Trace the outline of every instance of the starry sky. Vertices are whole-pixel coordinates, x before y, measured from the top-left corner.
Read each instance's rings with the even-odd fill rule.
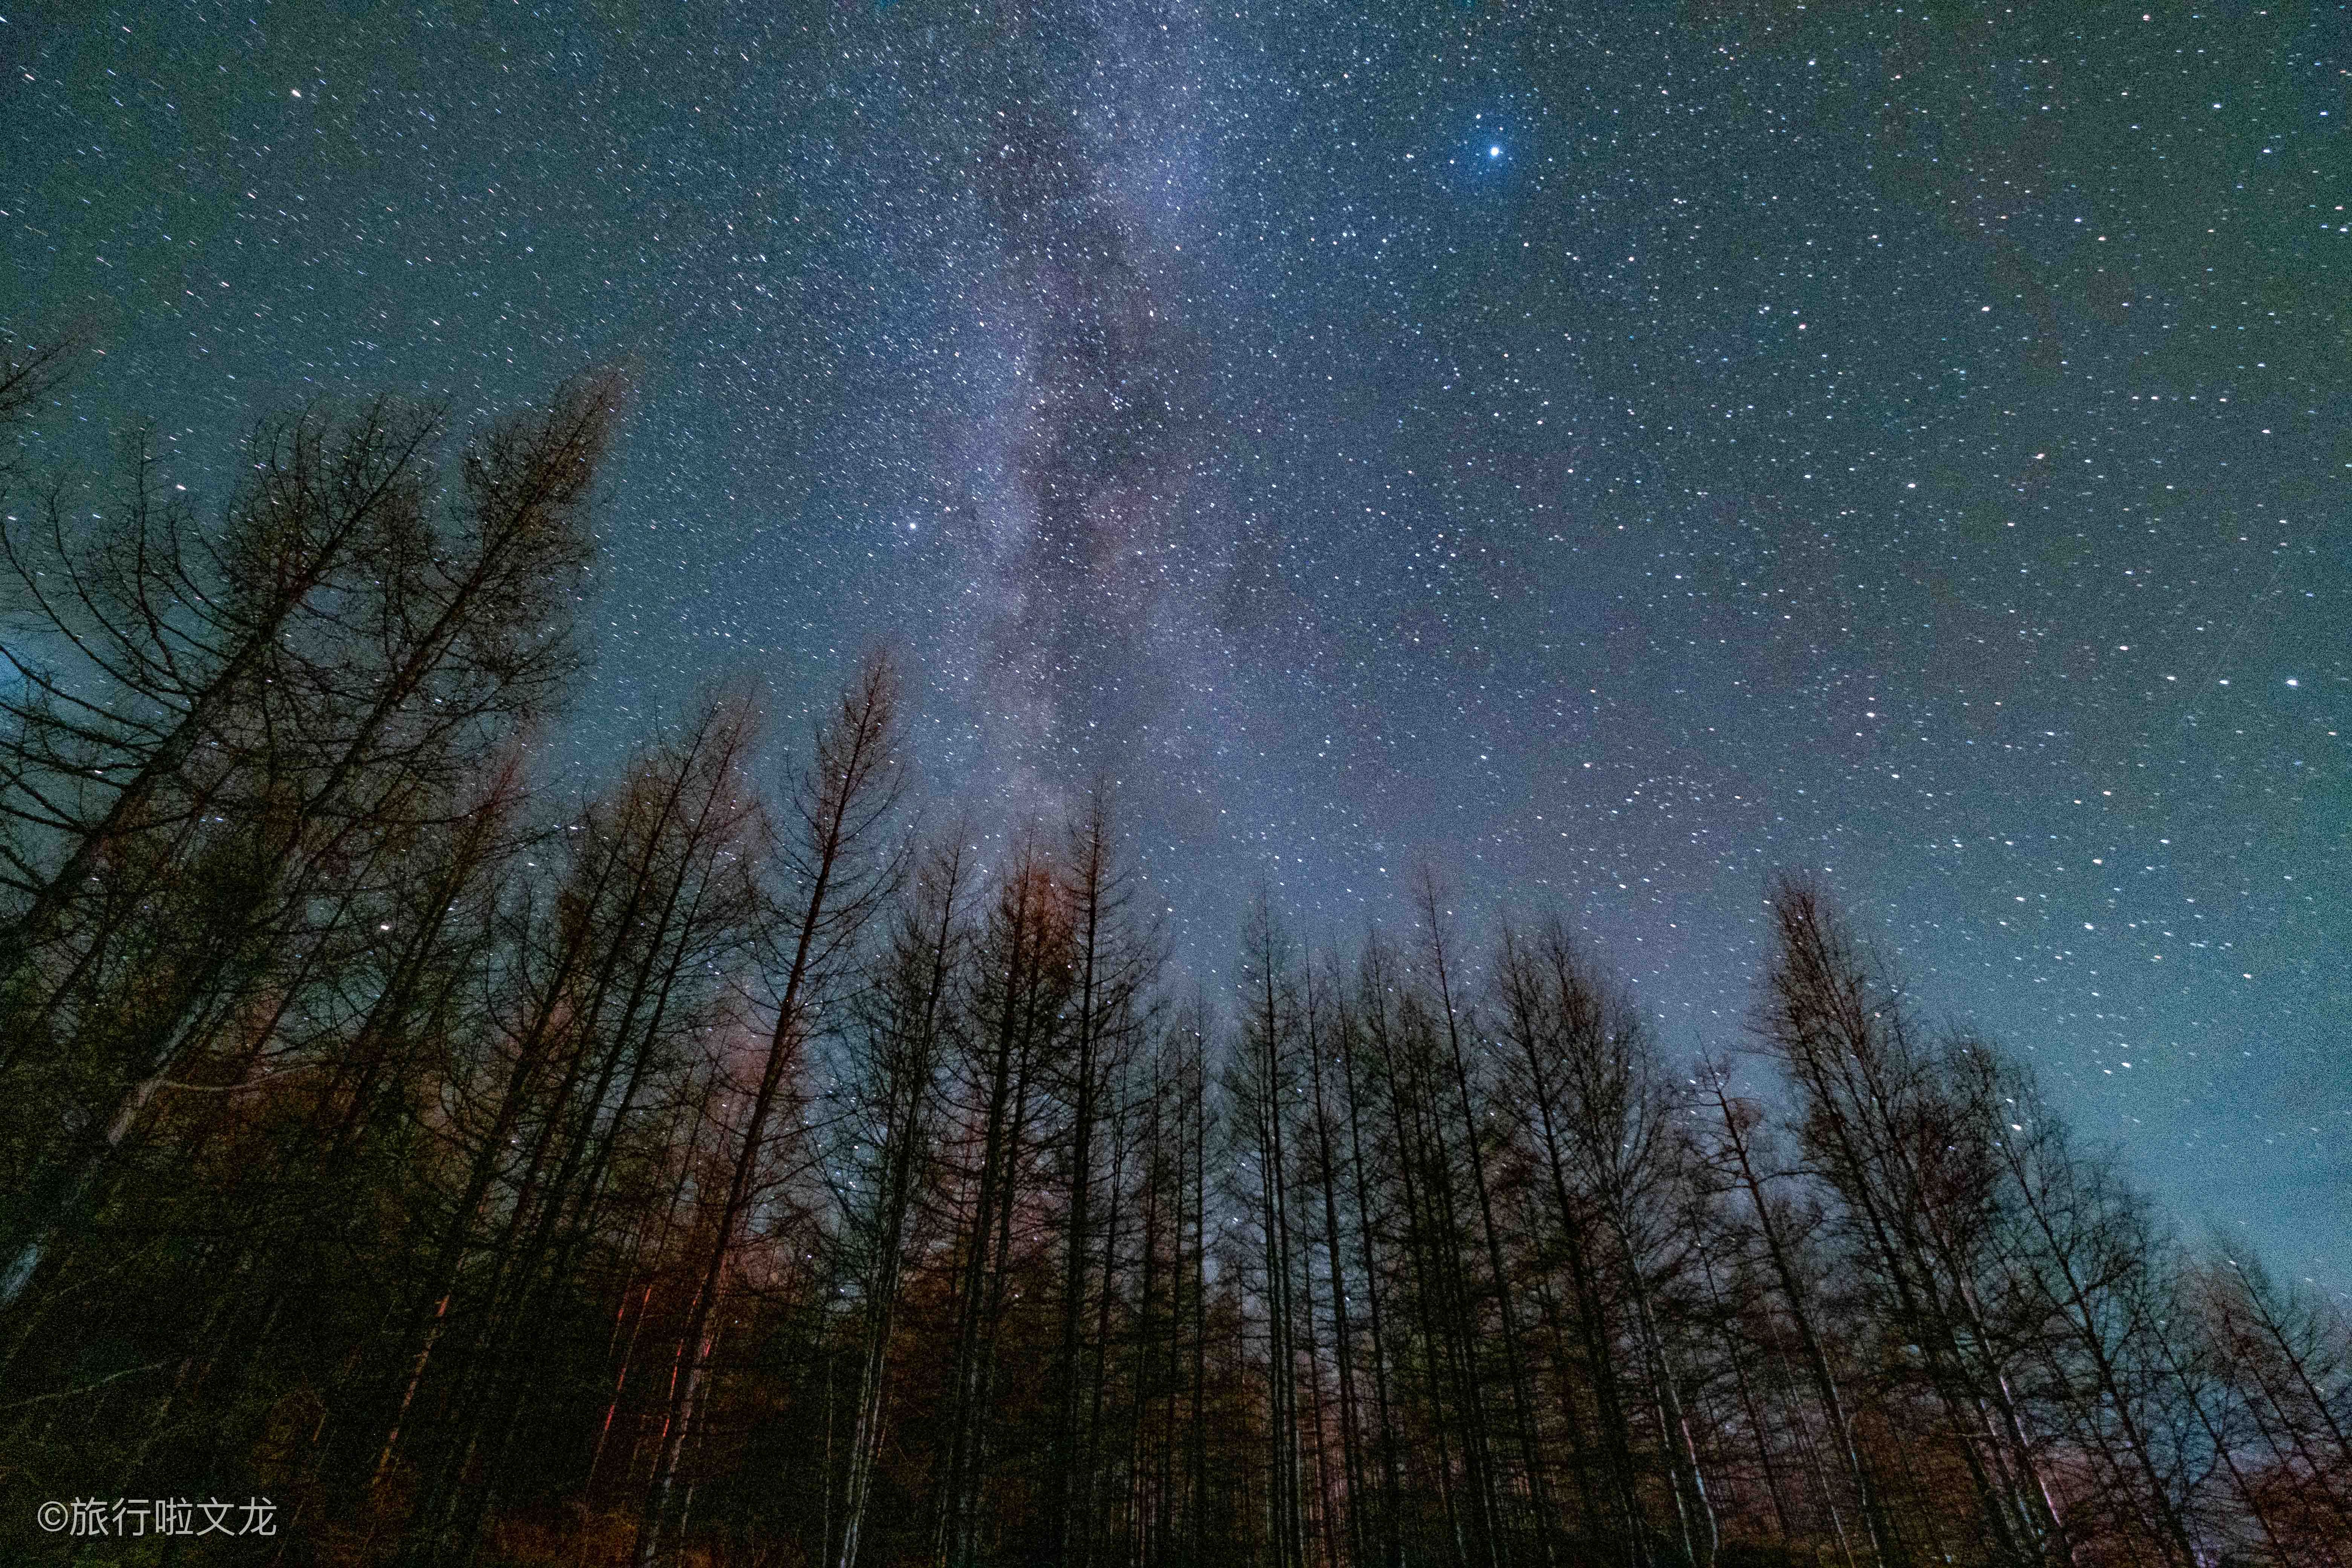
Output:
[[[595,676],[541,755],[580,789],[709,681],[756,668],[792,730],[867,644],[895,643],[913,669],[925,789],[999,836],[1111,778],[1187,972],[1214,984],[1250,889],[1265,884],[1318,942],[1401,918],[1406,873],[1425,856],[1454,876],[1466,921],[1559,908],[1639,987],[1677,1052],[1740,1044],[1771,871],[1819,871],[1910,978],[1925,1015],[2016,1047],[2086,1137],[2113,1143],[2189,1231],[2249,1237],[2290,1274],[2352,1287],[2352,796],[2343,731],[2352,720],[2352,10],[2337,5],[1488,4],[1024,3],[20,5],[0,5],[0,322],[85,324],[105,352],[68,392],[50,455],[87,462],[143,416],[193,490],[223,493],[237,434],[266,410],[385,389],[450,399],[462,421],[595,362],[626,364],[637,391],[605,502]]]

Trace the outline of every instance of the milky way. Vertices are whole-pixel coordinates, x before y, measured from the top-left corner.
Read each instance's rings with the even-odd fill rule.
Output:
[[[960,71],[945,128],[956,132],[979,237],[933,286],[962,309],[957,338],[975,343],[980,368],[957,379],[958,400],[936,475],[946,532],[967,560],[972,646],[950,656],[976,668],[987,755],[1001,773],[993,796],[1022,813],[1063,805],[1097,776],[1114,779],[1135,800],[1160,795],[1150,783],[1198,769],[1197,750],[1179,741],[1192,694],[1220,688],[1231,674],[1208,632],[1207,602],[1227,555],[1200,481],[1217,443],[1205,356],[1155,284],[1180,251],[1181,216],[1154,197],[1184,189],[1192,133],[1181,119],[1182,72],[1158,28],[1074,18],[1065,27],[1005,29]],[[1196,20],[1171,13],[1189,37]]]
[[[392,387],[493,407],[596,359],[635,366],[636,411],[609,490],[594,683],[541,756],[583,787],[700,685],[755,667],[791,723],[869,641],[897,642],[919,674],[922,767],[939,804],[998,837],[1116,777],[1143,868],[1175,908],[1184,971],[1218,984],[1249,889],[1265,882],[1318,942],[1400,917],[1402,879],[1426,854],[1460,880],[1465,919],[1559,906],[1638,987],[1677,1050],[1739,1044],[1769,871],[1821,870],[1912,978],[1923,1006],[2028,1053],[2086,1135],[2112,1141],[2187,1223],[2252,1235],[2294,1269],[2352,1284],[2352,957],[2347,942],[2352,291],[2352,36],[2344,8],[1685,5],[960,5],[899,0],[883,6],[492,7],[444,19],[320,8],[9,16],[0,26],[0,316],[83,317],[109,351],[62,410],[58,452],[88,454],[134,410],[154,415],[192,490],[215,495],[235,432],[289,400]]]

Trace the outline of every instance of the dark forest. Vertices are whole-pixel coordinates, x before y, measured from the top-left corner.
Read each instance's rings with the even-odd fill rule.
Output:
[[[0,1537],[11,1560],[97,1563],[1081,1565],[2037,1565],[2352,1564],[2352,1328],[2330,1299],[2179,1229],[2049,1108],[2020,1058],[1938,1024],[1821,883],[1795,874],[1755,889],[1771,932],[1744,1032],[1706,1057],[1661,1033],[1607,966],[1608,936],[1542,910],[1509,912],[1442,865],[1420,872],[1412,923],[1323,946],[1261,894],[1213,993],[1177,980],[1167,913],[1130,863],[1113,782],[1071,780],[1068,818],[985,835],[914,805],[900,672],[876,654],[811,723],[764,722],[754,670],[662,724],[601,794],[575,800],[533,771],[532,742],[582,672],[598,479],[625,388],[590,375],[474,432],[407,405],[298,408],[254,430],[234,496],[194,497],[136,443],[97,492],[6,447],[0,754]],[[77,351],[16,343],[0,413],[27,427]],[[33,1527],[45,1504],[101,1499],[100,1529]],[[235,1499],[236,1531],[168,1529],[191,1505]]]

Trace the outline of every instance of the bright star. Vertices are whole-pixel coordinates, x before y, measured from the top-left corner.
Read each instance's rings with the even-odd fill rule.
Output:
[[[1498,157],[1502,154],[1502,150],[1499,145],[1491,145],[1489,151],[1490,157]]]

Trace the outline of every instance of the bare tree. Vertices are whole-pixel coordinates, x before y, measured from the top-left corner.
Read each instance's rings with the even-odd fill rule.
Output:
[[[20,897],[0,925],[0,1004],[20,1106],[65,1132],[21,1143],[28,1193],[9,1235],[9,1292],[23,1289],[60,1217],[89,1202],[159,1091],[226,1035],[288,1063],[270,1037],[335,975],[386,864],[446,826],[446,805],[481,754],[545,706],[577,666],[568,615],[590,552],[586,509],[613,413],[610,382],[593,378],[565,388],[547,411],[498,423],[470,448],[449,528],[431,526],[427,452],[439,417],[380,404],[338,424],[318,411],[265,425],[249,447],[251,478],[222,525],[202,529],[142,451],[133,456],[127,492],[93,531],[67,529],[60,488],[49,495],[43,529],[10,525],[0,546],[26,605],[27,636],[0,649],[18,675],[17,694],[0,702],[0,821],[8,828],[0,874]]]
[[[1266,1405],[1265,1477],[1268,1541],[1276,1568],[1304,1568],[1307,1551],[1301,1464],[1302,1421],[1297,1408],[1301,1318],[1292,1215],[1295,1128],[1301,1017],[1292,948],[1261,889],[1244,924],[1237,1003],[1239,1028],[1229,1079],[1236,1155],[1249,1173],[1247,1194],[1236,1194],[1255,1210],[1255,1266],[1264,1315]]]
[[[795,780],[781,837],[778,927],[783,934],[765,1049],[742,1121],[725,1131],[732,1145],[726,1184],[699,1281],[679,1338],[687,1368],[673,1394],[664,1438],[648,1485],[635,1558],[640,1568],[660,1559],[680,1457],[711,1354],[709,1328],[730,1262],[762,1184],[776,1114],[811,1033],[819,994],[831,983],[867,921],[887,898],[900,866],[882,836],[903,791],[898,679],[888,658],[871,655],[816,731],[812,755]]]
[[[2180,1283],[2189,1322],[2189,1354],[2202,1373],[2187,1380],[2231,1474],[2233,1488],[2283,1563],[2337,1565],[2352,1560],[2343,1544],[2352,1538],[2352,1325],[2339,1308],[2313,1292],[2287,1289],[2237,1247],[2216,1239]]]
[[[844,1499],[838,1568],[856,1568],[875,1468],[884,1441],[887,1360],[909,1258],[922,1244],[920,1201],[938,1155],[940,1084],[954,1001],[951,986],[964,962],[971,853],[960,832],[935,844],[911,878],[875,978],[857,999],[853,1060],[841,1089],[850,1101],[838,1167],[847,1173],[838,1199],[859,1298],[859,1373]]]
[[[536,1069],[519,1080],[528,1100],[500,1100],[506,1148],[488,1140],[478,1161],[502,1162],[490,1226],[457,1318],[459,1379],[433,1489],[412,1522],[412,1538],[454,1555],[469,1552],[528,1405],[530,1384],[551,1374],[544,1343],[549,1321],[598,1228],[608,1174],[617,1152],[645,1120],[650,1089],[684,1072],[691,1042],[730,1002],[716,977],[739,970],[759,929],[756,876],[767,826],[751,770],[758,721],[747,702],[721,699],[704,703],[679,734],[637,763],[619,790],[562,836],[570,873],[525,947],[515,990],[529,1003],[515,1023],[515,1061]],[[453,1315],[436,1307],[435,1332],[445,1335]],[[529,961],[543,953],[552,961],[537,973]]]
[[[973,951],[955,1068],[960,1159],[953,1344],[933,1508],[932,1558],[944,1568],[958,1568],[977,1560],[984,1525],[980,1510],[988,1483],[1000,1351],[1020,1244],[1029,1241],[1018,1223],[1025,1194],[1038,1183],[1035,1161],[1042,1075],[1057,1050],[1066,1023],[1071,969],[1071,932],[1065,887],[1034,836],[1024,836],[1001,874],[995,902]]]
[[[1495,1304],[1522,1470],[1533,1519],[1538,1561],[1549,1568],[1556,1554],[1554,1510],[1538,1442],[1509,1271],[1506,1262],[1485,1149],[1492,1134],[1474,1099],[1472,1078],[1463,1037],[1472,1030],[1467,996],[1457,996],[1451,916],[1434,868],[1424,861],[1415,876],[1414,899],[1421,927],[1422,952],[1434,986],[1434,1002],[1445,1039],[1446,1059],[1479,1217],[1488,1270],[1487,1289]]]
[[[1864,1522],[1871,1561],[1890,1566],[1905,1562],[1886,1519],[1885,1506],[1855,1441],[1847,1399],[1823,1339],[1812,1285],[1801,1268],[1784,1205],[1768,1191],[1767,1181],[1780,1173],[1765,1168],[1755,1140],[1763,1115],[1753,1102],[1736,1099],[1729,1093],[1729,1067],[1717,1061],[1703,1064],[1701,1083],[1720,1121],[1722,1151],[1732,1176],[1749,1205],[1755,1234],[1761,1240],[1785,1309],[1797,1335],[1808,1377]]]
[[[1844,1205],[1862,1259],[1906,1340],[1918,1347],[1922,1373],[1936,1394],[1979,1497],[1986,1531],[2003,1559],[2038,1564],[2063,1552],[2063,1535],[2044,1467],[2045,1436],[2032,1429],[1980,1289],[1991,1190],[1990,1149],[1954,1132],[1964,1112],[1944,1093],[1934,1056],[1918,1039],[1901,994],[1877,977],[1811,884],[1784,880],[1771,896],[1780,948],[1768,977],[1758,1033],[1801,1097],[1806,1152]]]
[[[1528,935],[1506,928],[1496,965],[1497,1018],[1509,1073],[1507,1100],[1518,1106],[1566,1271],[1577,1339],[1596,1415],[1609,1529],[1630,1563],[1650,1561],[1624,1389],[1621,1384],[1604,1285],[1609,1271],[1601,1243],[1609,1219],[1599,1197],[1590,1190],[1583,1167],[1587,1117],[1594,1112],[1574,1063],[1605,1050],[1612,1036],[1630,1026],[1621,999],[1612,994],[1556,918]]]
[[[1071,941],[1068,1018],[1052,1088],[1067,1121],[1063,1144],[1063,1224],[1058,1347],[1053,1377],[1058,1415],[1049,1458],[1053,1550],[1061,1563],[1086,1557],[1094,1521],[1082,1509],[1091,1490],[1091,1465],[1082,1460],[1082,1434],[1092,1425],[1083,1409],[1101,1397],[1098,1384],[1089,1398],[1085,1377],[1084,1325],[1093,1285],[1090,1271],[1096,1228],[1103,1228],[1108,1257],[1112,1226],[1097,1221],[1098,1193],[1117,1205],[1117,1164],[1103,1170],[1102,1129],[1118,1107],[1105,1104],[1150,1021],[1150,994],[1161,958],[1157,928],[1135,919],[1133,873],[1121,861],[1109,782],[1098,778],[1067,832],[1061,861]],[[1106,1270],[1097,1304],[1097,1319],[1108,1310],[1112,1283]]]

